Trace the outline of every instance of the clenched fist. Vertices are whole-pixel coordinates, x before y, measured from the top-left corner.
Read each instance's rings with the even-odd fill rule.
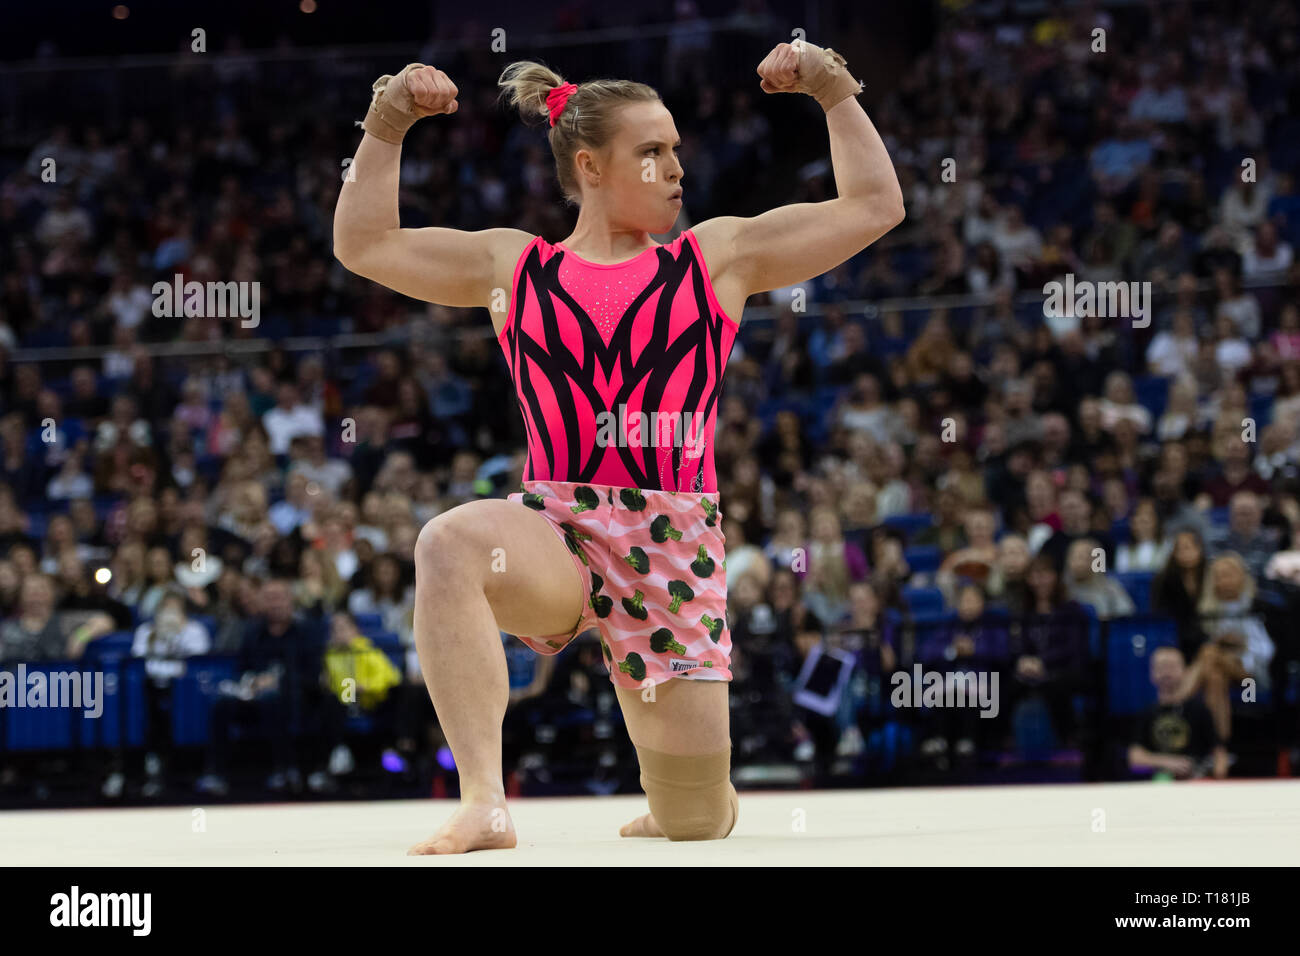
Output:
[[[827,112],[842,100],[860,92],[863,85],[849,74],[843,57],[829,48],[823,49],[804,40],[796,40],[792,43],[779,43],[765,58],[756,70],[761,78],[760,88],[766,93],[799,92],[813,96]]]
[[[798,70],[799,52],[792,43],[780,43],[769,53],[758,67],[757,72],[762,79],[760,85],[762,90],[767,93],[787,92],[798,92]]]
[[[442,71],[430,66],[414,63],[407,66],[396,76],[384,75],[374,82],[371,106],[361,126],[369,133],[389,143],[400,144],[407,130],[420,118],[443,113],[454,113],[458,108],[458,88]]]
[[[452,114],[458,110],[458,88],[443,71],[431,66],[422,66],[404,74],[406,88],[413,100],[412,112],[421,117],[443,113]]]

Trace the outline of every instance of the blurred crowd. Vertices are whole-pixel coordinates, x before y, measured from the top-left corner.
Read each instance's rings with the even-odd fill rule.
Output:
[[[715,438],[728,561],[738,759],[812,762],[824,780],[857,757],[907,751],[945,767],[999,753],[1076,745],[1091,732],[1079,701],[1098,686],[1093,625],[1150,610],[1175,623],[1174,650],[1151,656],[1152,703],[1130,728],[1103,730],[1131,770],[1185,776],[1229,773],[1242,680],[1257,682],[1282,709],[1300,667],[1295,631],[1278,633],[1300,576],[1300,273],[1292,254],[1300,239],[1298,10],[1284,1],[1086,9],[1022,20],[952,4],[933,43],[887,90],[861,98],[890,148],[906,193],[908,220],[875,247],[806,285],[807,315],[790,288],[750,299],[775,308],[776,320],[743,326],[730,362]],[[345,272],[330,254],[331,214],[370,78],[353,69],[315,69],[310,97],[294,98],[301,72],[277,61],[232,60],[213,70],[184,65],[166,73],[210,108],[136,117],[121,125],[48,126],[34,147],[0,157],[0,662],[76,659],[112,635],[130,634],[131,653],[147,659],[160,728],[175,662],[193,655],[233,655],[244,678],[224,689],[200,783],[224,789],[230,725],[255,723],[273,740],[271,785],[327,789],[354,766],[344,717],[381,713],[382,765],[402,769],[441,747],[412,646],[413,543],[424,522],[457,504],[517,488],[524,444],[505,366],[481,312],[414,303]],[[770,205],[830,198],[834,173],[815,153],[777,180],[779,128],[745,71],[719,77],[702,53],[738,38],[760,58],[773,35],[761,2],[725,28],[710,28],[687,2],[665,44],[633,44],[626,58],[664,92],[683,138],[688,226],[754,196]],[[467,106],[411,133],[402,161],[402,224],[477,229],[508,225],[559,240],[567,226],[544,136],[494,107],[497,58],[465,52],[453,66]],[[513,690],[507,757],[526,770],[575,712],[590,718],[574,748],[605,766],[617,716],[598,651],[538,662],[505,634]],[[891,674],[916,663],[940,672],[1001,671],[1005,720],[891,704]],[[1069,272],[1079,280],[1151,282],[1152,321],[1049,312],[1024,296]],[[156,315],[154,282],[260,282],[261,321]],[[366,695],[338,709],[329,650],[348,655]],[[297,350],[290,338],[376,332],[383,345]],[[150,737],[146,784],[158,787],[168,742]],[[188,356],[150,355],[155,343],[190,343]],[[112,766],[104,792],[121,793],[123,765]],[[268,347],[238,352],[208,346],[235,340]],[[64,349],[16,362],[15,349]],[[308,723],[285,719],[287,698]]]

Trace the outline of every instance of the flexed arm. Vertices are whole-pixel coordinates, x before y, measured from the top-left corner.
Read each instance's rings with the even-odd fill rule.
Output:
[[[526,240],[527,235],[512,229],[490,229],[473,232],[439,227],[401,229],[398,212],[398,189],[402,139],[409,127],[422,117],[456,112],[458,89],[445,73],[433,67],[411,64],[395,77],[385,76],[376,81],[371,105],[362,126],[367,131],[344,179],[334,218],[334,255],[348,270],[410,297],[453,307],[477,307],[489,304],[496,257],[504,239],[516,234]]]
[[[719,217],[697,226],[697,233],[707,233],[722,253],[719,271],[735,269],[747,294],[788,286],[825,273],[867,247],[904,219],[903,195],[884,143],[854,95],[860,88],[837,53],[800,41],[778,44],[758,68],[764,93],[801,92],[814,96],[826,111],[832,163],[838,196],[825,202],[789,204],[751,218]]]

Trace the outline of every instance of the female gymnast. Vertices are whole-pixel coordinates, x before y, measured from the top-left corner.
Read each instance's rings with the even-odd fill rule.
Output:
[[[729,668],[725,557],[711,441],[724,371],[747,297],[811,279],[855,255],[904,219],[903,197],[886,148],[855,96],[862,90],[839,54],[799,40],[777,45],[757,68],[764,93],[808,93],[825,111],[838,198],[783,206],[751,218],[718,216],[661,245],[651,237],[671,233],[682,204],[684,174],[674,119],[651,86],[606,78],[574,85],[538,63],[512,62],[499,79],[502,94],[529,119],[546,120],[560,186],[579,211],[573,233],[557,244],[515,229],[400,228],[398,209],[399,167],[403,135],[421,117],[456,113],[458,89],[444,72],[418,63],[376,81],[362,139],[336,205],[334,254],[347,269],[407,296],[452,307],[487,307],[512,375],[528,436],[528,458],[520,490],[507,498],[468,502],[426,523],[415,547],[417,582],[414,628],[422,673],[459,770],[461,806],[433,837],[408,851],[418,856],[517,846],[503,787],[501,727],[508,700],[507,669],[499,632],[517,635],[539,653],[554,654],[590,626],[596,628],[639,763],[650,812],[620,828],[623,836],[705,841],[727,837],[738,819],[738,796],[730,781]]]

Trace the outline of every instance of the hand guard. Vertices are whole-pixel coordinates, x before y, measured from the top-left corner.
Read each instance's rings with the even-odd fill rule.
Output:
[[[803,40],[796,40],[792,44],[799,53],[797,90],[814,97],[825,112],[846,98],[862,91],[863,85],[848,72],[846,62],[840,54],[829,48],[822,48]]]
[[[415,112],[414,98],[405,82],[406,75],[414,70],[422,68],[423,64],[413,63],[406,66],[396,77],[386,74],[378,78],[373,85],[372,101],[362,126],[365,131],[378,138],[392,144],[401,144],[405,134],[414,123],[424,115]]]

